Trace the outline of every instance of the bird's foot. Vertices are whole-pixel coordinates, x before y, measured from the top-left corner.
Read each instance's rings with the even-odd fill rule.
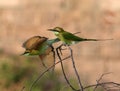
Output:
[[[62,48],[63,46],[67,46],[65,44],[61,44],[58,48],[59,51],[62,56],[62,50],[66,50],[68,48]]]

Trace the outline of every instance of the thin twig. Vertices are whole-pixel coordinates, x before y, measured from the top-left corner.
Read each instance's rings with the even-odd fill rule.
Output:
[[[45,61],[41,59],[41,55],[39,55],[39,57],[44,68],[48,68],[47,67],[44,62]]]
[[[97,84],[99,86],[108,84],[112,84],[115,85],[120,86],[120,84],[119,83],[111,82],[105,82]],[[97,85],[95,84],[91,85],[90,85],[83,88],[83,89],[87,89],[93,87],[95,87]]]
[[[74,70],[78,80],[80,89],[82,91],[84,91],[81,80],[80,81],[80,77],[78,73],[76,68],[75,63],[73,56],[73,52],[71,48],[68,46],[69,49],[71,54],[71,58]]]
[[[111,86],[107,87],[109,86],[106,87],[110,89],[116,87],[120,89],[120,86],[116,85],[113,86],[109,87]]]
[[[40,72],[41,73],[38,77],[33,83],[31,86],[29,91],[33,91],[32,90],[33,87],[42,76],[51,69],[57,64],[61,62],[59,61],[57,62],[48,68],[42,73]],[[63,61],[71,57],[69,56],[63,59],[61,60]]]
[[[104,76],[112,73],[113,72],[110,72],[102,74],[98,80],[98,82],[100,82]]]
[[[105,75],[112,73],[110,72],[102,74],[98,80],[97,81],[96,79],[97,83],[93,91],[96,91],[97,88],[99,83]],[[101,85],[105,90],[106,88],[105,89],[103,85]]]
[[[62,71],[65,79],[67,83],[73,90],[78,91],[80,90],[75,89],[71,84],[67,78],[66,74],[65,73],[63,65],[61,55],[60,57],[59,50],[61,46],[62,48],[61,44],[60,46],[56,48],[56,52],[61,64]],[[71,57],[71,56],[70,55],[70,57]]]
[[[55,61],[56,61],[54,48],[51,44],[52,51],[53,53],[53,57],[54,65],[53,63],[54,66],[52,70],[54,73],[55,67]]]
[[[62,51],[63,49],[62,48],[63,44],[60,45],[60,46],[56,48],[56,51],[59,51],[62,56]]]

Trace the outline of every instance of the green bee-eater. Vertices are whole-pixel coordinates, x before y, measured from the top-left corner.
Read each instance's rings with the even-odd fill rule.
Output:
[[[54,39],[48,40],[48,38],[39,36],[35,36],[30,38],[25,42],[23,43],[23,47],[26,49],[24,53],[22,54],[24,55],[31,56],[38,55],[39,56],[41,60],[43,65],[45,66],[45,63],[44,65],[43,60],[47,54],[48,55],[51,51],[52,53],[53,49],[52,44],[57,42],[60,40],[58,38]]]
[[[76,44],[76,43],[84,41],[97,41],[108,40],[112,40],[110,39],[91,39],[83,38],[76,36],[73,34],[69,32],[65,31],[64,30],[64,29],[60,27],[56,27],[52,29],[48,29],[49,31],[53,31],[54,33],[57,37],[58,38],[65,44],[68,45]]]

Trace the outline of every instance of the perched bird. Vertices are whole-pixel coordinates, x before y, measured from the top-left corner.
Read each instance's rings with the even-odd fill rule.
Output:
[[[64,29],[60,27],[56,27],[52,29],[47,29],[50,31],[54,32],[54,33],[57,37],[58,38],[65,44],[68,45],[76,44],[76,43],[84,41],[99,41],[108,40],[112,40],[110,39],[91,39],[83,38],[76,36],[73,34],[64,30]]]
[[[59,41],[59,39],[58,38],[54,39],[48,40],[48,38],[39,36],[35,36],[28,39],[28,40],[23,43],[23,47],[26,49],[24,53],[22,55],[32,56],[35,55],[39,55],[40,58],[42,62],[43,66],[45,66],[44,62],[43,61],[43,60],[45,57],[47,55],[51,52],[53,52],[53,48],[52,44]]]

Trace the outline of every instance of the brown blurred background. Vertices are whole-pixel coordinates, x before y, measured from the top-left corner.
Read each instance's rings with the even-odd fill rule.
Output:
[[[21,46],[24,41],[29,38],[36,35],[45,36],[50,38],[54,38],[55,37],[53,33],[48,32],[47,29],[57,26],[63,27],[65,30],[73,33],[77,32],[81,32],[78,36],[86,38],[94,38],[101,39],[112,38],[115,40],[96,42],[83,42],[72,46],[74,53],[75,60],[78,71],[79,69],[79,74],[80,74],[83,81],[87,81],[89,83],[95,83],[96,81],[100,76],[102,74],[106,72],[114,72],[111,74],[106,76],[105,79],[111,81],[120,82],[119,78],[120,76],[120,41],[119,43],[120,35],[120,1],[118,0],[0,0],[0,58],[1,64],[6,61],[11,63],[12,60],[9,60],[13,55],[16,59],[14,59],[16,64],[25,59],[25,55],[24,57],[19,56],[24,50]],[[66,61],[65,65],[70,74],[73,74],[73,70],[70,62]],[[16,60],[17,59],[19,59],[19,62]],[[14,61],[13,64],[14,66]],[[2,80],[1,83],[2,85]]]

